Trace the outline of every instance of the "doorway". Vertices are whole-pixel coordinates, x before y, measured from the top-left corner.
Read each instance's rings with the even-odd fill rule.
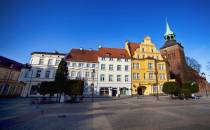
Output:
[[[117,88],[112,88],[112,96],[116,96],[117,94]]]
[[[143,91],[141,87],[138,87],[137,90],[138,95],[143,95]]]

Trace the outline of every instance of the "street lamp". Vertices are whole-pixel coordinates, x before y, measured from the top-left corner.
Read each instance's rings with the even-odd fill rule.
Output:
[[[95,73],[95,69],[93,69],[92,74],[93,74],[92,77],[93,82],[92,85],[92,102],[94,102],[94,79]]]
[[[206,97],[208,97],[207,86],[205,81],[205,87]],[[205,80],[206,80],[206,76],[204,72],[202,73],[201,74],[202,78]]]
[[[155,63],[155,74],[156,84],[155,82],[156,86],[156,99],[159,100],[158,87],[158,76],[157,65],[157,61],[158,60],[154,59]]]

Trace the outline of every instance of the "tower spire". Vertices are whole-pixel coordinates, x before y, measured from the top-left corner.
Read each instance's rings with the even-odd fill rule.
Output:
[[[165,40],[173,40],[175,37],[175,35],[171,30],[167,20],[166,21],[166,31],[164,35]]]

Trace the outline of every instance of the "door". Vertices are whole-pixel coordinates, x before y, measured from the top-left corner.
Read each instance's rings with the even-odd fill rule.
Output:
[[[117,90],[118,89],[114,88],[112,90],[112,96],[116,96],[117,94]]]

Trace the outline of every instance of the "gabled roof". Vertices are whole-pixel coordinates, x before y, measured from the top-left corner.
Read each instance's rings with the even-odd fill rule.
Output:
[[[22,64],[18,62],[7,58],[2,56],[0,56],[0,67],[6,67],[4,68],[19,70],[17,71],[21,70],[21,69],[23,65]]]
[[[130,58],[129,54],[128,53],[125,49],[115,48],[100,48],[99,51],[99,57],[105,57],[120,58]]]
[[[133,43],[129,42],[128,45],[129,51],[130,49],[131,56],[133,56],[135,51],[136,51],[136,49],[140,47],[140,44],[138,43]]]
[[[85,62],[98,62],[98,52],[97,50],[93,50],[77,49],[72,49],[68,55],[67,53],[66,60],[70,61]]]

